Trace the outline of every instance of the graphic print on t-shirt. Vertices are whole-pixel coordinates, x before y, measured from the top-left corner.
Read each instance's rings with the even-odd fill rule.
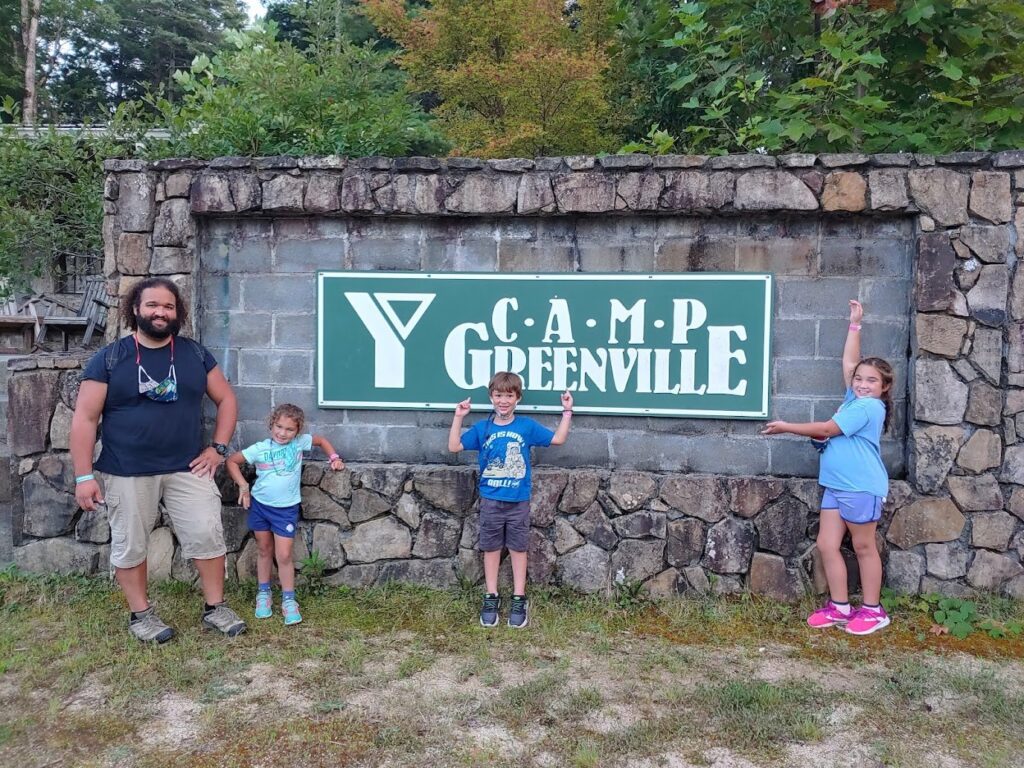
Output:
[[[301,451],[297,446],[296,441],[292,441],[286,445],[270,447],[261,451],[255,463],[256,468],[258,472],[273,473],[280,476],[286,476],[294,473],[300,465],[301,459]]]
[[[509,478],[520,480],[526,476],[526,466],[520,443],[511,440],[505,443],[505,457],[492,457],[482,473],[484,478]],[[490,439],[486,447],[490,447]]]

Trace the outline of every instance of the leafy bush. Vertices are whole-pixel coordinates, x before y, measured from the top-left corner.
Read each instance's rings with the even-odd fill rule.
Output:
[[[10,124],[0,128],[0,297],[26,290],[31,280],[51,270],[72,269],[99,272],[98,266],[89,269],[89,261],[97,262],[102,255],[103,179],[102,161],[108,158],[132,156],[143,128],[134,120],[130,107],[121,110],[107,134],[59,133],[52,128],[41,130],[36,138],[18,138]],[[17,107],[9,97],[0,110],[13,119],[17,119]]]
[[[211,58],[198,56],[188,71],[175,73],[175,80],[185,93],[179,104],[155,95],[148,100],[162,116],[159,122],[171,131],[171,140],[153,150],[160,154],[207,158],[226,155],[379,155],[432,154],[444,149],[426,114],[405,96],[403,74],[390,66],[390,57],[371,48],[339,39],[325,50],[312,45],[304,52],[276,38],[274,24],[254,29],[227,33],[228,49]]]
[[[710,152],[766,150],[785,151],[945,152],[971,148],[985,150],[1024,146],[1024,6],[1015,0],[994,0],[985,3],[954,0],[895,0],[847,6],[816,33],[806,0],[727,0],[678,4],[665,0],[620,3],[619,22],[622,51],[618,98],[635,117],[633,133],[644,134],[652,124],[675,137],[677,151]]]

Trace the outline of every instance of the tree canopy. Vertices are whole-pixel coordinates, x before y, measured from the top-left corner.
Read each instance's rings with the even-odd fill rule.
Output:
[[[630,133],[636,137],[655,125],[677,150],[704,152],[747,151],[760,147],[770,151],[907,151],[932,152],[1024,146],[1024,6],[1017,1],[903,0],[846,4],[827,19],[816,19],[805,0],[722,0],[676,4],[667,0],[621,1],[618,8],[620,52],[616,97],[631,119]],[[634,148],[650,147],[650,142],[639,142]]]
[[[175,94],[174,71],[187,67],[197,54],[213,55],[220,47],[224,30],[244,26],[247,18],[240,0],[43,0],[40,12],[37,66],[39,86],[39,114],[44,122],[79,122],[85,120],[107,120],[122,101],[141,98],[145,94],[162,86],[169,95]],[[22,73],[25,59],[19,63],[15,55],[14,68]],[[14,19],[12,31],[20,35],[19,20]],[[0,11],[0,22],[7,21]]]
[[[171,129],[171,141],[158,147],[159,153],[206,157],[237,154],[258,155],[294,154],[389,155],[444,152],[444,143],[431,127],[428,116],[405,94],[403,73],[390,66],[391,57],[368,45],[359,46],[345,39],[314,41],[303,51],[278,38],[274,23],[243,32],[228,32],[230,48],[210,58],[198,56],[188,70],[176,72],[175,81],[184,94],[177,103],[161,97],[149,99],[162,116],[161,123]]]
[[[367,15],[403,47],[398,62],[410,74],[412,87],[421,93],[431,94],[439,103],[433,113],[457,153],[489,156],[555,154],[615,149],[615,138],[608,131],[610,108],[606,97],[609,38],[604,34],[607,6],[599,0],[589,0],[567,8],[563,0],[496,0],[486,3],[463,0],[434,0],[429,7],[413,15],[400,0],[363,0]]]

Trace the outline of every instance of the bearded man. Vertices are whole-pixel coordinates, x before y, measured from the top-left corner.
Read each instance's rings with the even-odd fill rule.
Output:
[[[185,557],[192,559],[198,572],[205,601],[201,616],[201,626],[232,637],[245,631],[246,625],[224,601],[225,552],[220,495],[213,478],[224,457],[236,424],[237,402],[232,389],[213,356],[197,342],[177,334],[188,315],[175,282],[156,276],[139,281],[121,303],[122,323],[133,332],[94,354],[84,369],[71,428],[70,446],[76,479],[76,501],[84,511],[106,504],[111,532],[111,564],[129,606],[129,631],[142,642],[162,644],[174,637],[175,630],[162,621],[147,596],[147,556],[149,535],[163,511],[172,527]],[[212,443],[203,445],[202,406],[204,394],[215,404],[217,411]],[[102,429],[102,450],[94,466],[93,458],[98,426]]]

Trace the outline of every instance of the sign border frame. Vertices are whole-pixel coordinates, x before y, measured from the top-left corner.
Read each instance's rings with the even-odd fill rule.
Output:
[[[454,409],[457,403],[397,403],[389,401],[369,401],[325,400],[323,396],[324,313],[323,300],[325,279],[333,277],[388,279],[406,279],[411,278],[434,279],[526,281],[537,280],[574,281],[579,279],[605,281],[677,280],[681,277],[699,282],[716,280],[735,281],[763,280],[765,288],[764,349],[763,388],[760,413],[735,411],[651,408],[621,408],[598,406],[574,406],[574,412],[580,415],[598,415],[640,417],[707,418],[747,420],[763,420],[769,418],[771,395],[771,323],[775,276],[772,272],[660,273],[565,273],[498,273],[466,272],[352,271],[334,270],[317,270],[317,322],[316,381],[318,409],[417,410],[440,411]],[[562,410],[561,405],[529,405],[519,404],[517,411],[536,413],[556,413]],[[492,406],[487,403],[471,405],[471,411],[490,411]]]

